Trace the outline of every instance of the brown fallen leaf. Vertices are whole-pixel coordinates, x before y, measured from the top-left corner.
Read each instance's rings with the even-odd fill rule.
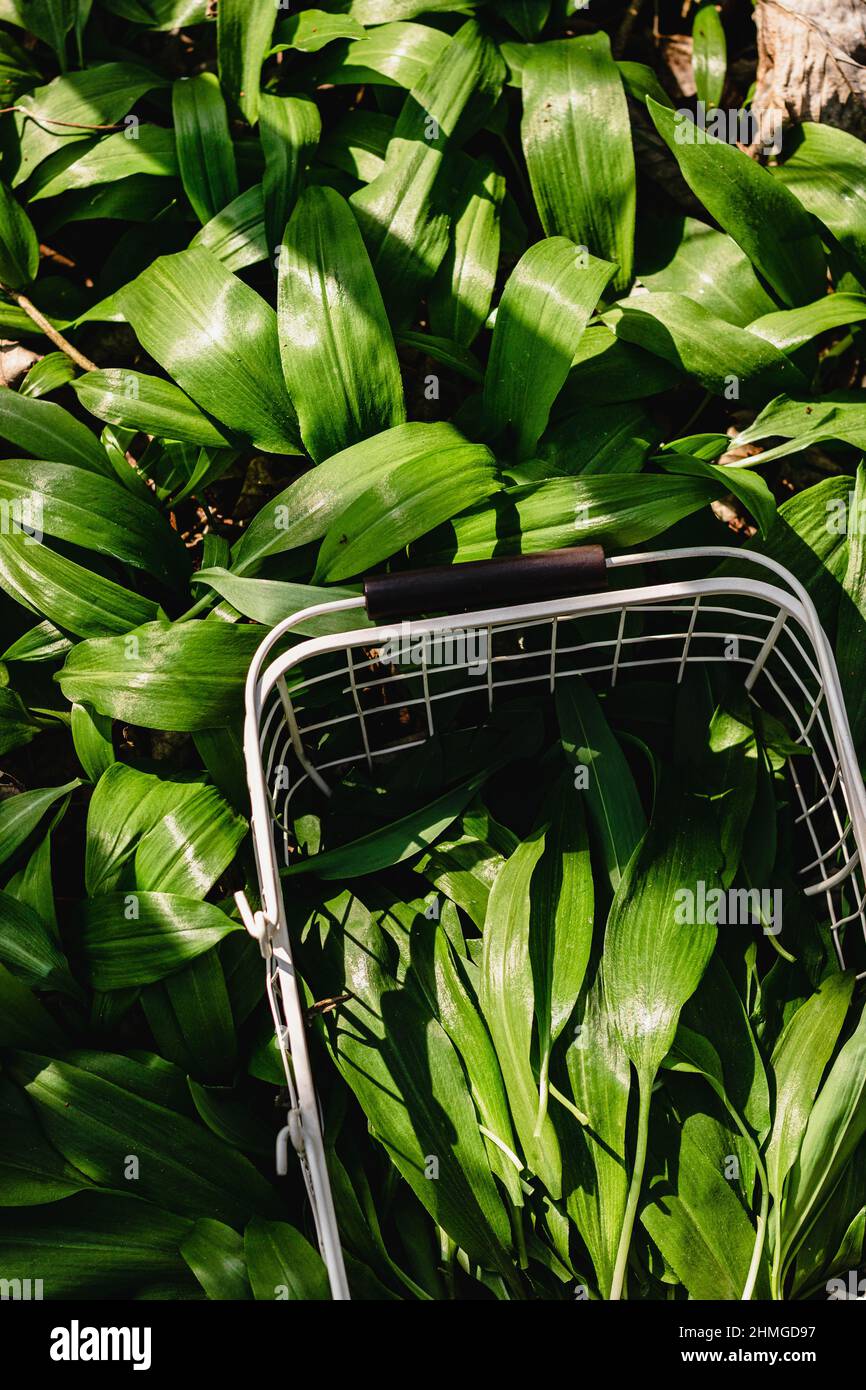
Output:
[[[0,339],[0,387],[12,388],[16,386],[20,380],[41,357],[42,355],[24,347],[19,341]]]
[[[814,121],[834,125],[866,138],[866,6],[862,0],[759,0],[755,13],[758,36],[759,57],[757,83],[752,112],[768,125],[779,112],[788,121]]]

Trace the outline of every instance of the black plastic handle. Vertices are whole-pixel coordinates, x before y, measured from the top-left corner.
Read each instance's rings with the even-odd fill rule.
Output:
[[[448,612],[458,612],[540,601],[581,593],[601,591],[608,586],[604,551],[598,544],[517,556],[371,576],[364,582],[367,614],[374,622],[386,622],[404,618]]]

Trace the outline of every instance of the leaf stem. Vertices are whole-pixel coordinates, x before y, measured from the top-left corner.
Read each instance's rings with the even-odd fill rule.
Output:
[[[766,1169],[757,1144],[738,1112],[722,1088],[715,1088],[739,1131],[751,1150],[755,1162],[756,1170],[761,1186],[761,1201],[756,1226],[756,1233],[751,1262],[740,1301],[752,1301],[764,1250],[768,1225],[769,1195],[769,1183]]]
[[[539,1138],[547,1115],[549,1092],[549,1075],[550,1049],[548,1044],[544,1051],[541,1062],[539,1082],[539,1100],[533,1136],[535,1140]]]
[[[0,290],[11,298],[31,319],[40,329],[42,333],[84,371],[98,371],[97,365],[78,350],[59,332],[25,294],[0,282]]]
[[[21,104],[14,104],[0,109],[0,114],[6,114],[18,112],[42,127],[43,129],[48,126],[59,126],[65,128],[95,131],[118,131],[124,128],[119,124],[104,124],[82,123],[57,120],[53,118],[40,118],[38,112],[34,112]]]
[[[550,1095],[557,1100],[575,1117],[582,1126],[586,1126],[590,1124],[590,1117],[583,1112],[571,1101],[556,1088],[552,1083],[548,1082],[548,1087]]]
[[[217,595],[212,591],[206,593],[200,598],[185,612],[174,621],[179,622],[184,622],[196,617],[202,612],[212,606]]]
[[[498,1148],[502,1151],[505,1156],[514,1164],[518,1172],[524,1171],[524,1163],[514,1152],[510,1147],[488,1128],[483,1125],[479,1124],[479,1131],[483,1135]]]
[[[777,1199],[774,1205],[775,1244],[773,1254],[773,1261],[771,1275],[771,1293],[774,1300],[781,1301],[782,1297],[782,1282],[783,1278],[782,1263],[781,1204]]]
[[[652,1078],[647,1078],[638,1072],[639,1103],[636,1150],[619,1245],[617,1252],[611,1287],[610,1301],[621,1300],[631,1241],[641,1190],[646,1159],[652,1086]]]
[[[727,1107],[737,1126],[752,1150],[761,1187],[761,1198],[752,1257],[741,1299],[741,1301],[752,1301],[763,1255],[768,1225],[769,1193],[769,1184],[766,1170],[757,1145],[733,1106],[728,1103]]]

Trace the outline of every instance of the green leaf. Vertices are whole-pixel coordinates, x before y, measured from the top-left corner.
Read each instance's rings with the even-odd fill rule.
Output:
[[[617,337],[602,323],[585,331],[555,411],[575,411],[587,403],[594,405],[644,399],[682,383],[682,377],[679,371],[667,362]]]
[[[119,1066],[110,1081],[90,1068],[85,1059],[82,1065],[19,1051],[10,1055],[8,1070],[13,1079],[25,1089],[50,1140],[66,1159],[99,1185],[117,1188],[124,1182],[124,1170],[128,1154],[136,1154],[140,1163],[136,1194],[183,1214],[211,1216],[240,1230],[252,1212],[267,1213],[273,1203],[272,1189],[250,1163],[188,1117],[138,1094],[127,1077],[127,1058],[117,1058]]]
[[[663,456],[662,465],[668,472],[717,480],[721,486],[725,486],[751,512],[758,524],[763,537],[769,534],[777,514],[775,499],[767,484],[761,476],[749,469],[715,465],[704,460],[677,453],[671,453]]]
[[[313,577],[315,582],[345,579],[372,567],[458,512],[490,496],[502,487],[493,457],[485,446],[466,443],[460,450],[452,450],[436,459],[414,460],[394,468],[387,476],[372,483],[338,518],[324,538]]]
[[[272,248],[265,233],[264,204],[262,186],[254,183],[218,213],[197,232],[189,247],[203,247],[224,264],[226,270],[235,271],[268,259]]]
[[[24,182],[38,165],[52,153],[70,143],[90,138],[93,125],[111,125],[120,120],[141,97],[150,91],[167,85],[166,79],[142,66],[121,62],[102,62],[91,68],[57,77],[46,85],[37,88],[20,99],[15,120],[20,139],[20,162],[12,185],[17,186]]]
[[[835,631],[839,613],[840,591],[847,564],[847,547],[839,516],[847,516],[851,479],[845,476],[841,478],[830,478],[792,497],[779,508],[778,517],[767,539],[761,543],[760,550],[790,570],[807,587],[826,631]],[[727,562],[720,570],[721,574],[744,573],[734,562]]]
[[[88,1049],[75,1049],[68,1052],[62,1060],[134,1093],[138,1097],[184,1115],[193,1115],[186,1079],[178,1068],[153,1053],[137,1050],[134,1055],[117,1054],[106,1050]]]
[[[845,1170],[835,1190],[832,1202],[826,1205],[803,1241],[797,1255],[789,1296],[794,1299],[808,1296],[810,1292],[839,1297],[843,1292],[850,1297],[850,1271],[861,1265],[866,1231],[866,1208],[862,1205],[865,1149],[861,1144]],[[841,1275],[840,1281],[834,1287],[828,1276]]]
[[[718,107],[721,101],[725,83],[727,64],[727,47],[724,26],[714,3],[708,3],[700,6],[695,14],[692,29],[693,54],[692,61],[697,96],[710,109]]]
[[[360,595],[360,588],[323,587],[261,579],[244,579],[219,566],[196,571],[192,578],[194,583],[201,583],[212,589],[245,616],[271,628],[292,614],[310,607]],[[330,613],[298,623],[293,630],[305,635],[314,636],[372,625],[361,607],[343,612]]]
[[[579,413],[564,415],[547,429],[537,449],[538,460],[543,461],[546,476],[564,476],[639,472],[658,435],[656,426],[644,408],[636,403],[625,403],[620,405],[585,406]],[[518,468],[508,472],[517,481],[534,481],[530,476],[517,478]],[[531,460],[527,467],[534,467]]]
[[[218,908],[208,903],[168,892],[145,892],[137,890],[130,893],[105,893],[82,904],[80,910],[82,926],[81,944],[93,989],[110,990],[152,983],[163,978],[211,948],[229,932],[241,929]]]
[[[40,1003],[26,984],[0,964],[0,1047],[40,1047],[54,1051],[61,1049],[66,1045],[66,1039],[51,1015]]]
[[[276,28],[272,52],[288,49],[294,49],[309,53],[319,51],[328,44],[339,39],[364,39],[366,31],[363,26],[353,19],[344,15],[333,15],[318,9],[309,9],[283,20]]]
[[[0,687],[0,754],[4,754],[17,747],[21,747],[32,741],[40,731],[40,725],[29,713],[20,696],[9,687]]]
[[[350,0],[347,9],[351,16],[366,26],[382,24],[392,19],[405,20],[423,14],[429,14],[446,11],[474,9],[477,5],[478,0],[435,0]]]
[[[453,948],[443,927],[437,924],[434,937],[433,983],[439,1020],[464,1063],[480,1120],[498,1144],[485,1135],[487,1153],[491,1168],[499,1177],[516,1207],[522,1205],[523,1199],[518,1172],[510,1153],[505,1153],[500,1144],[512,1152],[515,1144],[504,1082],[490,1035],[482,1019],[478,1001],[465,982]],[[424,938],[429,936],[429,924],[423,919]]]
[[[180,1253],[193,1272],[210,1300],[247,1300],[252,1297],[247,1274],[244,1237],[224,1224],[206,1217],[201,1217],[180,1244]]]
[[[53,212],[52,220],[58,217],[68,224],[104,219],[133,224],[139,224],[169,217],[176,204],[177,192],[174,184],[159,183],[146,174],[139,173],[92,189],[73,190],[64,197],[63,204]],[[114,296],[109,296],[80,315],[80,322],[103,322],[121,319]]]
[[[184,392],[170,382],[125,368],[89,372],[71,383],[81,404],[97,418],[128,429],[139,430],[161,437],[206,446],[226,447],[226,437]]]
[[[321,117],[317,106],[311,99],[296,96],[282,97],[262,93],[260,100],[260,137],[265,164],[262,187],[267,255],[284,255],[281,246],[287,221],[292,213],[321,133]]]
[[[621,301],[603,317],[618,336],[664,358],[681,371],[695,378],[705,390],[724,397],[735,381],[743,399],[758,406],[770,395],[784,391],[796,392],[807,388],[807,382],[797,366],[769,341],[717,318],[695,301],[683,295],[663,293],[645,293]]]
[[[644,1087],[650,1084],[673,1042],[680,1011],[697,987],[713,951],[717,928],[706,922],[688,921],[686,893],[696,898],[699,881],[713,888],[720,857],[709,809],[679,788],[661,785],[651,827],[639,851],[632,858],[615,894],[605,934],[605,996],[620,1040]]]
[[[671,1179],[661,1178],[641,1211],[641,1222],[692,1299],[741,1299],[755,1241],[755,1231],[725,1172],[725,1157],[734,1137],[708,1114],[696,1113],[687,1115],[681,1124],[668,1115],[664,1133],[654,1146],[663,1147]]]
[[[657,129],[677,159],[687,183],[711,215],[737,243],[788,307],[810,303],[820,297],[826,287],[826,262],[815,224],[800,203],[765,169],[738,150],[650,99],[647,106]]]
[[[91,896],[120,887],[120,877],[142,839],[152,833],[156,843],[166,849],[166,841],[174,841],[165,866],[166,878],[189,896],[204,896],[226,865],[225,838],[232,838],[232,823],[215,791],[185,774],[158,776],[116,761],[107,768],[94,789],[88,809],[85,863],[84,867],[86,891]],[[200,825],[199,844],[184,845],[183,838],[192,821],[186,807],[191,807],[193,821]],[[154,855],[144,852],[141,872],[146,873]],[[214,832],[211,836],[206,828],[208,815],[214,818]],[[142,881],[136,885],[144,889],[164,885]],[[187,867],[181,863],[186,850],[190,853]]]
[[[866,295],[836,292],[802,308],[765,314],[749,324],[749,332],[764,338],[785,353],[792,352],[819,335],[839,327],[861,322],[866,318]]]
[[[319,1254],[294,1227],[285,1223],[255,1219],[248,1224],[244,1233],[244,1255],[253,1296],[257,1301],[282,1300],[320,1301],[329,1299],[327,1272]]]
[[[237,1043],[231,1005],[222,966],[216,949],[209,949],[178,971],[142,990],[141,1005],[161,1054],[181,1067],[189,1077],[218,1084],[230,1082],[237,1064]]]
[[[30,219],[2,181],[0,181],[0,281],[4,286],[14,289],[22,289],[35,279],[39,266],[40,257],[38,237]]]
[[[246,671],[262,636],[259,628],[216,621],[191,622],[181,625],[150,622],[124,638],[102,638],[80,643],[69,654],[65,665],[56,677],[67,700],[90,703],[100,713],[146,727],[185,732],[212,728],[231,722],[241,706]]]
[[[512,855],[500,871],[491,890],[483,935],[483,953],[478,998],[498,1056],[516,1130],[530,1170],[538,1176],[554,1201],[562,1194],[562,1171],[559,1144],[550,1117],[539,1108],[539,1081],[532,1064],[532,1046],[536,1005],[531,946],[531,885],[546,846],[543,832],[535,831]]]
[[[151,889],[203,898],[210,890],[232,862],[248,829],[246,821],[231,811],[212,786],[186,787],[187,793],[179,805],[149,827],[138,843],[134,858],[135,887],[146,890]]]
[[[450,246],[431,286],[428,298],[431,328],[434,335],[468,347],[472,344],[486,321],[490,311],[500,251],[500,211],[506,188],[505,178],[486,160],[472,161],[457,196]]]
[[[492,442],[501,442],[509,456],[519,459],[531,457],[547,424],[550,409],[566,379],[584,328],[612,275],[613,267],[592,257],[563,237],[553,237],[535,245],[525,254],[507,282],[498,309],[484,387],[483,407],[486,428]]]
[[[863,1010],[855,1031],[838,1054],[811,1110],[799,1154],[789,1175],[787,1196],[783,1212],[782,1241],[785,1262],[789,1261],[824,1206],[866,1130],[866,1010]]]
[[[0,391],[0,436],[37,458],[64,463],[109,477],[114,476],[107,454],[92,431],[59,406],[51,402],[35,400],[11,390]]]
[[[13,100],[41,76],[27,51],[8,32],[4,32],[0,46],[0,76],[7,99]],[[38,24],[33,4],[28,5],[28,16],[22,13],[23,5],[22,0],[4,0],[2,8],[4,21],[25,28],[30,25],[29,32],[35,33],[34,24]],[[37,5],[41,5],[44,0],[36,0]]]
[[[40,1128],[27,1098],[6,1077],[0,1080],[0,1208],[37,1206],[64,1198],[89,1186],[83,1174],[76,1172],[47,1141]]]
[[[128,590],[22,534],[11,532],[0,536],[0,585],[20,603],[45,616],[64,629],[83,637],[96,637],[108,633],[124,633],[142,623],[156,619],[161,611],[154,602]]]
[[[776,305],[762,285],[749,260],[733,238],[691,217],[665,218],[643,216],[638,229],[637,271],[640,282],[651,291],[684,294],[714,315],[736,326],[746,328],[757,318],[775,311]]]
[[[477,358],[471,352],[452,340],[440,338],[423,332],[416,333],[409,330],[404,330],[398,334],[397,343],[414,350],[447,367],[457,374],[479,385],[483,382],[484,373]]]
[[[208,0],[103,0],[104,7],[133,23],[144,26],[147,30],[160,31],[176,30],[182,26],[191,26],[204,23],[208,18]]]
[[[805,122],[785,135],[790,151],[783,163],[774,168],[773,175],[805,208],[825,225],[847,253],[851,255],[862,269],[866,269],[866,228],[863,221],[866,208],[866,154],[862,140],[853,134],[830,125]]]
[[[270,42],[277,11],[276,6],[269,4],[249,4],[247,0],[225,0],[217,9],[217,39],[220,83],[227,94],[250,124],[255,124],[259,111],[259,94],[262,64]]]
[[[6,1215],[0,1233],[0,1258],[9,1278],[43,1279],[52,1299],[133,1297],[137,1290],[154,1281],[178,1281],[185,1267],[178,1248],[191,1223],[132,1196],[97,1193],[83,1193],[67,1198],[59,1207],[53,1204]]]
[[[781,1202],[785,1180],[798,1157],[818,1089],[844,1023],[853,992],[854,980],[852,974],[838,974],[825,979],[814,994],[791,1015],[774,1048],[770,1064],[775,1082],[775,1106],[772,1131],[766,1154],[767,1170],[772,1194],[777,1203]]]
[[[327,933],[327,942],[334,954],[334,976],[327,986],[351,995],[340,1007],[339,1027],[332,1042],[337,1063],[394,1164],[437,1223],[473,1259],[501,1274],[510,1288],[516,1286],[512,1263],[506,1248],[510,1241],[508,1220],[494,1182],[463,1069],[449,1039],[420,990],[410,987],[398,988],[387,962],[386,939],[358,900],[344,893],[314,914],[314,929]],[[428,1179],[431,1157],[438,1160],[438,1181]]]
[[[9,646],[0,658],[3,661],[48,661],[65,654],[73,644],[48,622],[35,625]]]
[[[582,478],[556,478],[503,490],[494,496],[491,503],[468,511],[424,540],[424,561],[431,563],[454,558],[459,562],[560,548],[589,541],[623,549],[663,533],[677,521],[701,509],[721,490],[706,481],[650,475],[601,475]]]
[[[140,175],[159,177],[176,177],[179,171],[174,132],[155,125],[145,124],[96,139],[88,149],[82,143],[74,143],[57,151],[42,163],[28,182],[27,193],[28,201],[32,203],[76,189],[89,188]]]
[[[70,31],[75,27],[77,31],[85,23],[90,7],[86,0],[4,0],[0,9],[0,19],[7,23],[18,25],[50,46],[56,55],[61,70],[65,72],[67,65],[67,41]]]
[[[361,83],[395,85],[409,90],[417,87],[447,49],[449,42],[448,35],[426,24],[398,22],[383,22],[344,48],[336,58],[326,59],[319,69],[321,78],[329,82],[356,86]]]
[[[34,363],[27,373],[19,388],[21,396],[35,399],[50,394],[75,378],[76,366],[64,352],[56,351],[48,353]]]
[[[480,802],[468,808],[451,834],[440,839],[432,851],[416,864],[417,870],[463,910],[479,929],[483,928],[490,888],[505,860],[517,846],[518,841],[506,828],[498,824]]]
[[[279,261],[278,318],[281,359],[287,387],[298,413],[302,438],[314,460],[319,461],[406,420],[402,384],[393,338],[378,285],[353,214],[340,195],[328,188],[308,188],[301,196],[285,230]]]
[[[0,801],[0,863],[4,862],[20,847],[42,819],[46,812],[60,800],[83,784],[79,778],[63,785],[19,793]]]
[[[46,831],[31,854],[26,864],[8,883],[7,890],[21,902],[30,907],[51,930],[54,936],[59,940],[59,934],[52,879],[51,856],[51,836],[56,824],[64,817],[66,807],[63,803],[52,818]]]
[[[742,1118],[759,1141],[763,1141],[770,1128],[770,1095],[764,1064],[743,1001],[718,951],[711,959],[696,991],[683,1008],[675,1046],[679,1045],[684,1028],[699,1036],[712,1047],[719,1061],[721,1081],[727,1101]]]
[[[857,450],[866,448],[866,431],[863,426],[859,394],[854,392],[833,392],[816,399],[800,393],[796,397],[780,396],[769,403],[752,424],[734,438],[733,447],[779,436],[789,442],[770,447],[745,463],[762,464],[803,451],[812,445],[829,440],[837,440],[850,444]],[[834,517],[830,533],[838,533],[839,523]],[[838,504],[834,503],[825,516],[825,522]]]
[[[630,1088],[630,1067],[605,1006],[601,973],[597,972],[592,986],[587,992],[573,1041],[565,1055],[575,1103],[590,1119],[575,1132],[572,1150],[577,1179],[567,1193],[567,1213],[577,1225],[591,1255],[602,1297],[609,1298],[629,1185],[626,1152],[626,1125]]]
[[[627,103],[620,74],[611,56],[609,36],[601,32],[532,47],[522,73],[523,97],[522,142],[536,204],[546,236],[561,235],[615,265],[614,287],[622,291],[632,282],[636,195],[635,168]]]
[[[116,761],[112,741],[112,725],[111,720],[97,714],[82,704],[73,704],[70,713],[70,727],[76,754],[89,779],[95,784],[105,770]]]
[[[658,102],[674,110],[674,103],[667,93],[653,68],[643,63],[618,59],[616,65],[620,73],[626,92],[644,108],[647,97],[650,96]]]
[[[860,747],[866,734],[866,709],[861,698],[864,680],[864,626],[866,622],[866,548],[863,521],[866,516],[866,469],[861,462],[857,470],[853,495],[847,497],[847,543],[848,559],[843,581],[844,594],[841,602],[836,652],[839,671],[855,748]]]
[[[226,108],[217,78],[212,73],[204,72],[194,77],[175,80],[172,91],[172,113],[175,127],[177,158],[182,182],[193,209],[202,225],[233,201],[239,191],[234,150],[229,132]]]
[[[646,830],[646,820],[630,769],[620,746],[593,691],[579,674],[557,684],[556,706],[563,749],[569,762],[576,770],[574,776],[575,796],[580,794],[584,774],[578,779],[579,769],[586,769],[585,788],[589,813],[600,841],[603,860],[612,888],[617,889],[630,859]]]
[[[410,93],[397,120],[382,174],[352,196],[351,201],[389,310],[400,321],[411,318],[419,290],[434,277],[447,252],[450,216],[441,203],[441,187],[446,154],[463,132],[476,90],[483,96],[498,94],[505,68],[495,48],[470,20],[450,40],[439,58]]]
[[[530,914],[529,935],[539,1047],[540,1077],[540,1104],[537,1130],[546,1105],[551,1051],[575,1009],[589,960],[593,928],[594,892],[587,828],[580,793],[574,786],[570,774],[562,777],[544,806],[543,815],[548,824],[544,834],[544,850],[530,880]]]
[[[267,556],[281,553],[321,538],[351,504],[372,485],[400,466],[415,463],[420,470],[438,458],[461,457],[467,446],[466,438],[453,426],[444,422],[431,423],[411,422],[391,429],[341,452],[303,475],[260,509],[233,551],[233,569],[242,574],[258,567]]]
[[[412,857],[431,845],[461,813],[475,794],[484,777],[475,775],[420,809],[345,845],[295,861],[282,873],[286,877],[312,872],[327,880],[346,879],[375,872]]]
[[[149,503],[139,501],[126,489],[92,472],[66,464],[19,459],[0,462],[0,499],[10,507],[26,505],[27,499],[36,510],[38,528],[51,536],[143,569],[165,584],[178,584],[188,575],[189,560],[179,535]]]
[[[548,21],[552,7],[551,0],[500,0],[499,9],[503,16],[523,39],[529,41],[538,37]]]
[[[359,182],[370,183],[384,168],[388,144],[394,132],[394,118],[382,113],[355,108],[351,110],[324,136],[318,149],[318,158],[324,164],[349,174]]]
[[[235,1087],[203,1085],[188,1077],[188,1087],[196,1109],[205,1124],[218,1136],[235,1148],[270,1159],[274,1151],[274,1127],[269,1116],[263,1114],[256,1103],[257,1097],[248,1091],[243,1080]],[[258,955],[253,942],[239,943],[248,947],[253,956]],[[201,958],[202,963],[210,959],[207,955]]]
[[[299,452],[296,417],[280,372],[276,313],[260,296],[232,274],[206,250],[197,247],[172,256],[161,257],[119,294],[122,308],[144,348],[202,408],[243,439],[264,450],[277,453]]]
[[[25,903],[20,901],[9,892],[0,892],[0,960],[18,979],[31,988],[46,991],[56,991],[77,998],[79,991],[70,974],[68,963],[59,945],[54,931]]]

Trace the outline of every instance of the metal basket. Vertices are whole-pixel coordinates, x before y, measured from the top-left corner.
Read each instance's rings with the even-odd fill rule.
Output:
[[[612,687],[632,673],[667,673],[678,684],[689,663],[733,663],[742,669],[745,690],[757,705],[783,715],[797,742],[810,752],[787,760],[803,839],[802,891],[811,898],[823,895],[838,959],[843,968],[866,938],[861,860],[866,846],[866,800],[833,655],[811,599],[798,580],[773,559],[729,547],[700,548],[606,557],[598,546],[372,578],[360,596],[305,609],[281,623],[263,640],[247,678],[244,744],[262,908],[254,913],[243,894],[237,895],[242,917],[266,958],[266,982],[290,1098],[289,1122],[282,1134],[299,1156],[334,1299],[349,1297],[307,1048],[305,1012],[294,972],[279,870],[293,851],[292,828],[305,790],[324,793],[356,763],[367,765],[419,748],[459,707],[469,727],[478,727],[508,690],[547,694],[577,672]],[[660,566],[682,578],[607,589]],[[348,629],[297,639],[309,628],[347,625]],[[713,577],[690,577],[714,561],[728,561]]]

